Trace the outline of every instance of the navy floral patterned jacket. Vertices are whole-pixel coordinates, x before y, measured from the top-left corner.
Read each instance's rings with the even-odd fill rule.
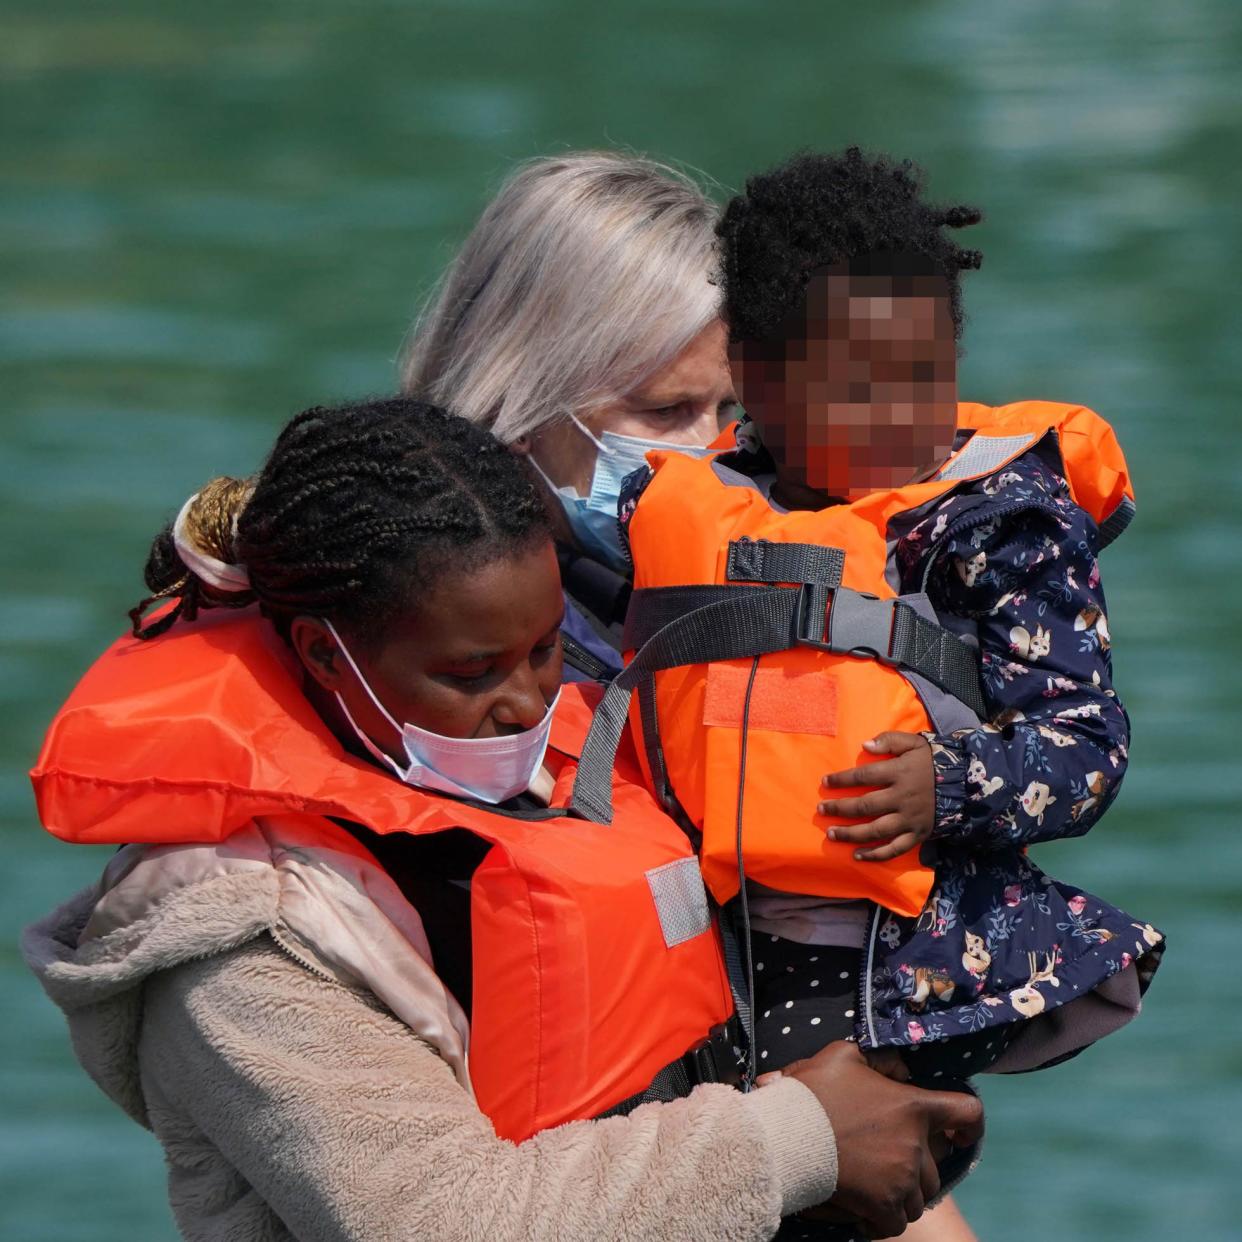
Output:
[[[917,920],[874,908],[866,939],[856,1034],[863,1046],[910,1046],[1039,1017],[1091,992],[1134,962],[1144,990],[1163,952],[1163,934],[1093,895],[1045,875],[1025,853],[1032,844],[1086,833],[1114,800],[1126,767],[1130,722],[1112,687],[1109,631],[1098,563],[1099,533],[1092,518],[1071,500],[1066,481],[1036,449],[989,477],[963,483],[898,537],[896,555],[903,593],[926,590],[940,617],[966,620],[979,639],[989,724],[944,735],[929,735],[936,778],[936,823],[923,857],[937,871],[927,907]],[[640,476],[627,480],[621,511],[623,526],[648,480]],[[741,453],[728,455],[729,465],[755,473]]]
[[[908,1045],[1037,1017],[1087,993],[1135,961],[1145,989],[1164,949],[1161,933],[1089,893],[1046,876],[1025,853],[1026,846],[1088,832],[1112,802],[1126,770],[1129,720],[1112,687],[1110,639],[1098,561],[1099,533],[1092,518],[1071,500],[1065,479],[1035,450],[992,476],[961,485],[899,539],[895,553],[904,591],[926,589],[938,614],[972,621],[979,641],[989,724],[930,738],[936,777],[936,820],[928,854],[936,869],[936,884],[921,918],[911,921],[877,909],[869,927],[858,1035],[865,1044]]]

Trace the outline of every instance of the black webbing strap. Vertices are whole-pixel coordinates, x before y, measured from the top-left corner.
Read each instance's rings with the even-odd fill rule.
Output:
[[[910,670],[967,705],[981,719],[986,717],[979,667],[979,652],[956,634],[928,618],[899,597],[879,598],[843,587],[832,593],[824,642],[804,639],[807,644],[834,653],[870,656],[886,664]]]
[[[655,684],[654,678],[646,678],[638,683],[639,711],[643,742],[654,793],[661,804],[672,814],[673,808],[672,790],[669,783],[661,740]]]
[[[844,550],[821,545],[774,542],[742,538],[729,543],[726,564],[726,578],[733,583],[808,584],[826,588],[840,587],[845,560]],[[637,650],[663,626],[696,609],[726,599],[740,591],[762,592],[762,586],[702,585],[639,589],[633,593],[626,616],[622,642],[622,650]],[[637,608],[634,602],[639,596],[643,602]]]
[[[800,587],[736,587],[702,586],[635,590],[626,629],[637,651],[629,666],[611,683],[601,700],[583,748],[571,803],[572,810],[596,822],[611,823],[611,771],[634,689],[668,668],[765,655],[803,645],[839,654],[862,655],[911,670],[967,704],[981,718],[986,717],[977,650],[946,629],[922,617],[898,598],[880,599],[849,589],[806,584]]]
[[[774,588],[752,586],[696,585],[636,589],[632,594],[623,629],[622,651],[638,651],[651,638],[668,624],[709,605],[756,595]]]
[[[809,604],[804,620],[807,624],[798,640],[834,653],[865,655],[914,671],[966,704],[979,718],[987,718],[980,681],[978,652],[954,633],[923,616],[899,598],[879,599],[844,587],[823,594],[825,608],[832,601],[823,637],[815,634],[816,619]],[[746,597],[754,598],[773,589],[796,593],[798,589],[710,585],[643,589],[634,592],[626,619],[624,649],[637,651],[671,622],[708,605]],[[756,654],[740,650],[738,658]]]
[[[724,1023],[712,1028],[707,1036],[681,1056],[659,1071],[648,1087],[600,1114],[600,1118],[626,1114],[644,1103],[655,1101],[666,1102],[687,1096],[695,1086],[704,1083],[723,1083],[735,1086],[743,1086],[741,1039],[743,1035],[737,1015],[733,1015]]]
[[[732,911],[728,906],[718,908],[718,925],[722,940],[723,953],[726,971],[740,1024],[749,1037],[752,1027],[748,976],[734,923]]]
[[[597,1115],[597,1119],[626,1115],[644,1103],[655,1102],[667,1102],[687,1096],[696,1084],[692,1081],[684,1059],[679,1057],[658,1072],[648,1087]]]
[[[742,538],[729,543],[726,565],[726,577],[729,581],[777,584],[797,584],[808,583],[834,588],[840,585],[845,562],[845,550],[824,545],[775,542]]]

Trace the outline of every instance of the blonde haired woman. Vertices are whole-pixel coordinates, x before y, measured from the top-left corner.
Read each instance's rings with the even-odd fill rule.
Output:
[[[547,491],[567,605],[562,631],[566,679],[608,677],[621,669],[619,643],[630,590],[628,555],[622,548],[616,519],[622,481],[654,447],[700,453],[736,415],[738,405],[729,367],[718,274],[717,207],[685,172],[647,158],[597,150],[528,161],[508,178],[475,225],[414,324],[402,358],[402,392],[443,406],[486,428],[531,463]],[[905,1236],[924,1242],[974,1242],[975,1236],[949,1197]]]
[[[734,415],[736,400],[729,371],[716,275],[716,207],[690,178],[671,167],[633,156],[590,151],[538,159],[517,169],[485,210],[424,309],[408,341],[402,368],[403,392],[441,404],[487,429],[530,461],[549,493],[566,592],[573,607],[566,618],[567,658],[582,674],[604,675],[621,667],[615,648],[629,595],[628,568],[615,525],[620,484],[654,446],[700,452]]]

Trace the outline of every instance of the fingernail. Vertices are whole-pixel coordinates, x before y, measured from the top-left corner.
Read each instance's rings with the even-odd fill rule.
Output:
[[[837,834],[835,829],[829,829],[827,833],[828,839],[833,841],[837,840]]]
[[[863,852],[860,851],[856,851],[853,856],[855,860],[860,861],[864,860]]]

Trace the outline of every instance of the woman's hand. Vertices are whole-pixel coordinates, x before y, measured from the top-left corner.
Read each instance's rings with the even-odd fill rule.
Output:
[[[856,824],[834,826],[827,831],[831,840],[858,843],[889,839],[886,844],[855,851],[855,858],[862,861],[883,861],[897,857],[928,839],[935,823],[935,778],[930,746],[922,735],[903,732],[884,732],[862,745],[869,753],[894,757],[824,776],[822,783],[824,789],[872,785],[872,791],[860,796],[825,800],[818,804],[819,814],[868,821]]]
[[[830,1119],[837,1143],[838,1177],[836,1193],[825,1207],[811,1210],[816,1219],[858,1219],[873,1237],[895,1237],[922,1214],[926,1203],[941,1187],[932,1143],[941,1151],[945,1136],[957,1147],[977,1143],[983,1132],[983,1108],[978,1098],[964,1093],[930,1091],[893,1081],[870,1067],[856,1044],[841,1041],[830,1044],[811,1058],[788,1065],[781,1074],[798,1079],[814,1093]]]

